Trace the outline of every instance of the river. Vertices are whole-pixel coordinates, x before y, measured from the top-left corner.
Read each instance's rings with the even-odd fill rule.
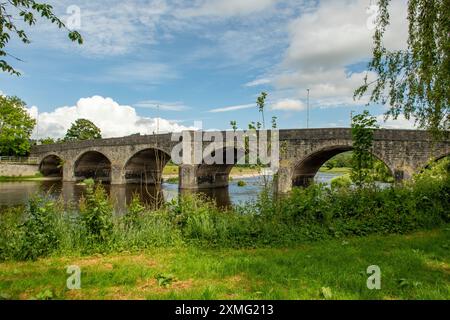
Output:
[[[0,207],[6,207],[26,204],[31,197],[36,194],[45,194],[55,199],[61,197],[66,203],[77,202],[83,194],[85,188],[83,185],[72,183],[63,183],[60,181],[24,181],[22,182],[4,182],[0,183]],[[134,194],[138,194],[142,202],[151,205],[155,203],[157,199],[167,201],[171,201],[179,196],[178,184],[164,183],[160,189],[153,186],[141,185],[129,185],[117,186],[105,185],[105,188],[110,195],[115,204],[116,210],[122,211],[130,201]],[[199,191],[215,201],[220,206],[227,206],[242,203],[256,199],[264,184],[263,177],[252,177],[248,178],[232,179],[228,188],[212,189]],[[316,175],[316,181],[322,183],[327,183],[340,174],[324,173],[320,173]],[[242,187],[237,186],[240,180],[245,181],[246,185]]]

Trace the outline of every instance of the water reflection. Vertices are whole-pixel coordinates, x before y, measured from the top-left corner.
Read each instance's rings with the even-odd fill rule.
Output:
[[[44,194],[56,199],[60,197],[68,204],[78,202],[86,190],[84,185],[73,183],[63,183],[60,181],[30,181],[26,182],[12,182],[0,183],[0,207],[21,205],[26,204],[31,197],[36,194]],[[143,203],[150,207],[154,207],[158,204],[176,199],[179,195],[178,185],[164,183],[161,188],[149,185],[132,184],[119,186],[103,185],[115,204],[116,211],[123,212],[132,199],[133,195],[137,195]],[[219,207],[229,207],[235,204],[244,203],[248,201],[255,200],[262,189],[264,184],[263,177],[253,177],[249,178],[238,179],[245,181],[245,186],[239,187],[237,181],[230,181],[229,188],[209,189],[198,191],[216,202]],[[316,180],[322,183],[328,182],[337,175],[335,174],[322,173],[317,175]]]

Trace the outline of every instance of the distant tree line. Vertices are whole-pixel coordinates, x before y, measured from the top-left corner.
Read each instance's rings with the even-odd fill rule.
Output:
[[[27,156],[32,145],[38,143],[46,145],[50,144],[74,141],[100,139],[102,138],[101,131],[92,121],[85,119],[77,119],[68,130],[64,138],[57,139],[49,137],[38,140],[32,140],[32,134],[37,124],[35,119],[30,115],[26,109],[26,103],[17,97],[0,96],[0,155],[5,156]]]

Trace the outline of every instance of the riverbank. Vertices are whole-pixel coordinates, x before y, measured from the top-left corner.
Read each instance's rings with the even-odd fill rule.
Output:
[[[56,178],[44,177],[42,175],[38,174],[30,176],[0,176],[0,183],[3,182],[13,182],[32,181],[55,181],[60,180],[60,178]]]
[[[198,249],[186,247],[148,250],[139,252],[83,257],[58,257],[43,259],[33,262],[14,262],[0,263],[0,297],[10,299],[227,299],[426,299],[450,299],[450,257],[448,246],[450,239],[450,224],[443,228],[406,235],[381,236],[341,239],[279,249]],[[81,267],[81,289],[71,291],[66,288],[67,275],[66,269],[69,264]],[[376,264],[381,268],[381,290],[367,290],[367,267]]]
[[[56,181],[61,179],[58,177],[44,177],[40,174],[34,174],[36,175],[14,176],[0,176],[0,182],[9,182],[32,181]],[[259,169],[244,167],[234,167],[230,174],[230,178],[235,179],[243,179],[247,178],[258,177],[262,175]],[[178,166],[169,165],[164,168],[163,175],[163,179],[173,183],[178,177]],[[320,172],[324,173],[341,174],[345,174],[350,172],[352,170],[349,168],[332,168],[334,169],[321,168]]]

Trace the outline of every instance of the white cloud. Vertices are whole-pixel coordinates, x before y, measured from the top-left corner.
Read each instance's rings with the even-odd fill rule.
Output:
[[[209,0],[205,1],[202,1],[199,6],[178,10],[177,16],[188,17],[211,16],[229,17],[234,16],[243,16],[262,11],[267,9],[275,4],[276,0]]]
[[[385,115],[381,115],[377,117],[378,124],[379,122],[380,127],[388,129],[417,129],[414,119],[407,120],[404,115],[400,115],[395,121],[391,118],[390,118],[385,121]]]
[[[134,105],[135,107],[140,108],[154,109],[156,110],[158,109],[162,111],[182,111],[189,110],[190,108],[181,102],[165,102],[153,100],[147,100],[145,101],[141,101]]]
[[[159,84],[165,81],[175,79],[179,77],[176,71],[171,66],[162,63],[140,62],[134,62],[113,67],[106,71],[101,76],[93,77],[92,80],[115,82],[134,82],[138,81],[142,83],[153,84]]]
[[[277,90],[290,90],[294,97],[299,98],[303,97],[307,88],[311,88],[311,98],[317,106],[335,106],[345,104],[353,104],[353,93],[362,83],[366,72],[360,70],[365,65],[371,56],[373,30],[369,30],[367,26],[367,20],[370,16],[366,12],[368,1],[364,0],[338,1],[324,0],[318,4],[317,9],[306,12],[290,23],[290,44],[280,65],[278,73],[272,79]],[[392,23],[386,34],[385,44],[392,49],[405,48],[407,36],[406,1],[400,1],[392,1],[390,5]],[[353,73],[348,69],[357,64],[361,64]],[[373,78],[374,74],[369,74],[369,79]],[[359,104],[367,102],[363,101]]]
[[[256,108],[256,104],[248,104],[244,105],[231,106],[220,108],[215,109],[208,111],[211,113],[221,113],[234,111],[247,109],[254,108],[252,107]]]
[[[253,81],[247,83],[243,86],[250,87],[254,87],[263,85],[271,83],[271,80],[268,78],[260,78],[262,79],[257,79]]]
[[[139,116],[134,108],[128,106],[120,105],[110,98],[106,98],[99,96],[92,96],[94,97],[80,99],[75,106],[67,106],[58,108],[51,112],[38,113],[38,107],[33,107],[29,108],[29,112],[34,118],[38,118],[38,126],[33,136],[39,138],[50,137],[59,138],[63,137],[72,123],[81,118],[88,119],[98,126],[101,130],[104,138],[119,137],[137,133],[146,134],[151,134],[157,130],[157,119]],[[177,122],[164,119],[159,119],[159,124],[160,132],[176,132],[194,129],[193,127],[186,127],[178,124]]]
[[[129,0],[125,1],[115,0],[104,1],[72,0],[57,1],[53,0],[50,3],[65,14],[66,10],[69,5],[76,5],[80,8],[81,18],[81,27],[77,30],[83,35],[84,43],[82,46],[71,45],[66,41],[52,41],[51,43],[59,46],[61,45],[72,50],[76,50],[91,56],[120,55],[126,54],[138,46],[143,45],[153,44],[157,42],[158,25],[162,16],[166,14],[169,8],[164,0],[149,0],[144,3],[139,0]],[[51,27],[47,24],[47,30],[54,30],[55,26]],[[51,36],[55,36],[55,31],[53,31]],[[61,31],[57,36],[62,37]]]
[[[302,111],[306,109],[305,105],[302,101],[293,99],[285,99],[279,101],[272,105],[272,110],[292,111]]]

